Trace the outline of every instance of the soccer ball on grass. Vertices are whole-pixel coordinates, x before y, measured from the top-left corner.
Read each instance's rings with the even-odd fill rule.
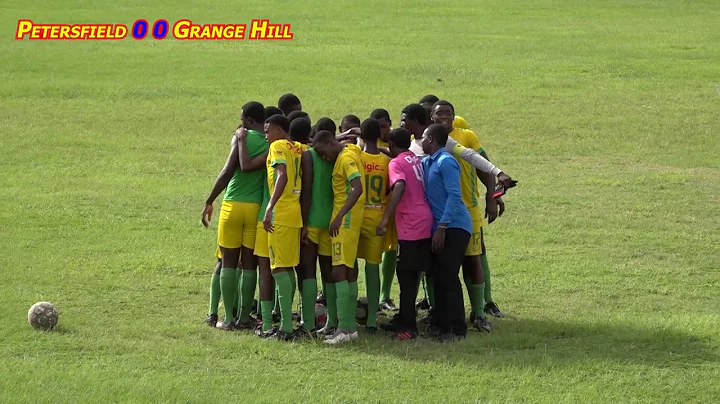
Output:
[[[43,330],[50,330],[56,327],[59,317],[59,312],[53,304],[49,302],[38,302],[31,307],[28,312],[28,322],[34,329]]]

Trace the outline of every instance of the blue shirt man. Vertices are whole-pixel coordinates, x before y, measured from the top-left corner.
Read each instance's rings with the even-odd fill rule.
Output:
[[[433,234],[441,223],[447,228],[460,228],[472,234],[472,222],[468,211],[461,198],[460,187],[460,168],[456,159],[443,148],[424,158],[423,164],[426,195],[434,217]]]
[[[467,332],[462,289],[458,274],[472,233],[472,221],[469,213],[461,198],[460,185],[460,167],[456,159],[445,150],[449,132],[449,128],[441,124],[432,124],[423,133],[422,145],[424,153],[428,155],[423,161],[424,179],[426,196],[434,217],[433,234],[431,242],[433,277],[432,283],[435,294],[435,302],[430,326],[438,331],[439,338],[445,343],[457,338],[464,338]]]

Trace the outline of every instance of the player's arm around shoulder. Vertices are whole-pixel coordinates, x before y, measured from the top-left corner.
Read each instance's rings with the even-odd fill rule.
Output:
[[[263,168],[265,167],[268,151],[265,152],[253,158],[250,155],[247,141],[248,131],[244,128],[240,128],[235,132],[233,145],[236,146],[238,160],[241,171],[248,172]]]
[[[302,236],[307,233],[308,220],[312,202],[313,169],[313,165],[312,154],[310,150],[306,150],[302,153],[301,162],[301,197],[300,195],[301,212],[303,220],[303,229],[300,236]]]

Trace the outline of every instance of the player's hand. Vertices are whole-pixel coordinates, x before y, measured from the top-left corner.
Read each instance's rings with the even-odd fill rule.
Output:
[[[441,228],[438,228],[432,238],[431,244],[432,252],[438,252],[443,250],[444,248],[445,236],[445,229]]]
[[[309,244],[309,240],[307,236],[308,236],[308,231],[307,227],[303,227],[301,228],[300,239],[302,244]]]
[[[352,128],[342,133],[341,136],[343,135],[347,136],[348,135],[360,136],[361,135],[361,131],[359,127],[354,127],[356,128]]]
[[[502,198],[502,197],[496,199],[499,211],[498,213],[498,217],[501,217],[505,211],[505,204]]]
[[[213,210],[213,206],[210,204],[206,204],[202,212],[202,215],[201,219],[202,223],[205,228],[208,228],[211,221]]]
[[[376,235],[380,236],[384,236],[387,232],[387,221],[383,219],[377,226],[376,229]]]
[[[329,227],[329,232],[331,237],[336,237],[339,233],[339,229],[341,226],[342,218],[338,216],[331,223]]]
[[[498,182],[502,183],[503,186],[506,190],[511,188],[515,186],[516,185],[518,181],[512,179],[510,176],[503,172],[500,172],[497,177],[498,181]]]
[[[266,209],[266,210],[263,221],[263,226],[266,232],[271,233],[274,231],[274,227],[272,223],[272,209]]]
[[[246,128],[241,127],[237,129],[235,133],[235,137],[239,140],[237,141],[244,141],[247,137],[248,132]]]
[[[498,216],[498,204],[496,200],[492,198],[489,198],[486,202],[486,216],[488,220],[488,223],[491,223],[495,221],[495,220]]]

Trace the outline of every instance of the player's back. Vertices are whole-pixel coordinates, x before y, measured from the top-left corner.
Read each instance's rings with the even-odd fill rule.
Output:
[[[247,172],[243,172],[240,167],[237,167],[226,189],[224,200],[239,202],[255,203],[260,204],[262,200],[263,187],[265,183],[266,170],[260,169]],[[247,139],[247,146],[250,157],[254,158],[263,154],[268,150],[269,146],[264,134],[253,130],[248,130]]]
[[[417,240],[429,237],[434,219],[431,209],[426,199],[422,165],[421,159],[410,150],[399,155],[391,161],[389,167],[390,179],[393,184],[401,180],[405,182],[405,188],[401,199],[395,211],[395,217],[399,240]]]
[[[311,155],[313,168],[312,187],[312,201],[308,217],[309,227],[314,227],[327,229],[331,220],[331,216],[333,208],[333,199],[332,176],[334,165],[321,157],[312,147],[309,151]]]
[[[365,188],[365,179],[361,172],[362,168],[362,162],[360,158],[361,150],[357,145],[346,145],[339,154],[335,162],[332,175],[333,195],[333,218],[346,202],[351,192],[351,181],[356,178],[360,178],[362,190]],[[343,220],[342,227],[359,231],[363,221],[364,201],[361,197],[349,212],[345,216]]]
[[[373,154],[362,151],[360,157],[363,166],[364,182],[364,215],[367,217],[380,215],[379,221],[382,218],[387,202],[389,182],[388,177],[388,166],[391,159],[383,153]]]
[[[301,183],[301,177],[300,164],[303,151],[308,147],[304,145],[285,139],[274,141],[271,145],[267,160],[268,181],[267,182],[272,196],[277,180],[277,164],[284,164],[286,169],[287,183],[275,207],[273,214],[273,220],[274,224],[302,228],[302,221],[300,205]]]
[[[480,183],[475,168],[466,161],[455,157],[460,166],[460,182],[462,199],[469,210],[481,208],[480,201]],[[456,128],[448,135],[456,140],[460,145],[476,151],[482,150],[482,146],[476,134],[469,130]]]

